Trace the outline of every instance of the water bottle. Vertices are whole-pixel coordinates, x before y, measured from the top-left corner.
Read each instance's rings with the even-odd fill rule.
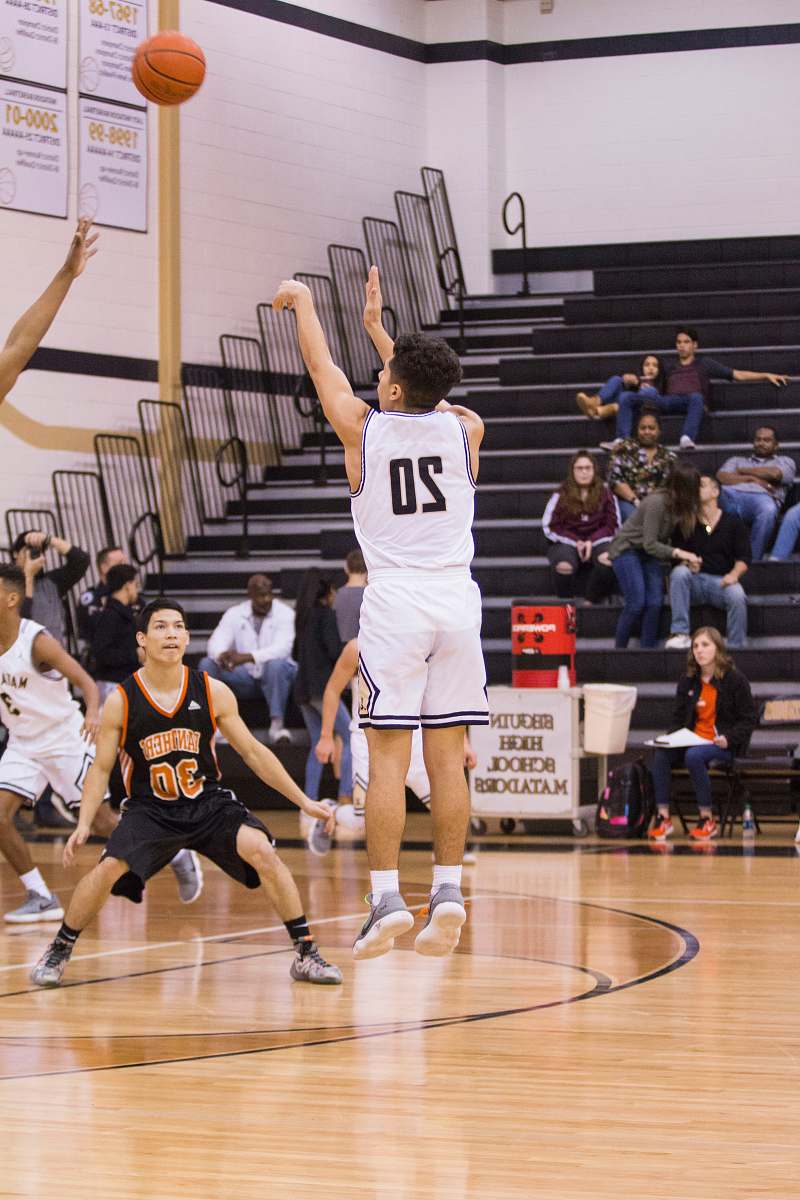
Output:
[[[557,688],[560,690],[564,690],[569,689],[570,685],[569,672],[567,666],[562,664],[558,669],[557,684]]]
[[[742,821],[742,834],[743,838],[750,839],[754,838],[755,834],[755,824],[753,812],[751,805],[749,803],[744,806]]]

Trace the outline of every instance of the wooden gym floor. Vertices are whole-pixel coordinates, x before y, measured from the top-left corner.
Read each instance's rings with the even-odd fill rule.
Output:
[[[282,852],[296,874],[323,951],[345,970],[341,989],[292,984],[285,931],[257,894],[244,892],[207,864],[205,894],[191,909],[179,906],[169,871],[152,883],[141,908],[115,898],[80,942],[61,991],[32,990],[26,971],[47,941],[47,928],[2,929],[0,939],[0,1113],[3,1129],[0,1196],[66,1200],[254,1200],[327,1196],[337,1200],[567,1200],[796,1197],[800,1189],[797,1102],[800,1067],[798,926],[800,863],[789,826],[761,837],[752,856],[735,840],[697,851],[678,838],[673,851],[544,838],[528,846],[513,837],[464,870],[471,915],[459,950],[451,960],[425,960],[413,953],[410,935],[385,959],[355,964],[349,947],[365,913],[366,865],[362,850],[339,849],[320,861],[295,844]],[[431,874],[426,817],[412,817],[401,881],[409,904],[423,904]],[[63,900],[98,850],[88,846],[79,872],[60,867],[60,840],[37,842],[34,855]],[[0,868],[0,902],[5,910],[18,902],[18,883],[5,863]],[[297,820],[277,813],[274,832],[296,840]]]

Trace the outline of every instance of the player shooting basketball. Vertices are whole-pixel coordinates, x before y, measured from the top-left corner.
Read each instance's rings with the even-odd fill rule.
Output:
[[[394,343],[381,324],[382,302],[377,267],[371,267],[366,287],[365,326],[384,364],[378,383],[379,412],[358,398],[332,358],[308,288],[297,281],[282,281],[273,302],[274,309],[294,308],[301,353],[327,417],[344,447],[355,530],[369,573],[361,612],[359,638],[360,725],[367,730],[370,766],[366,806],[366,831],[371,883],[370,914],[354,946],[355,958],[372,958],[391,950],[395,937],[411,928],[414,920],[399,891],[398,860],[405,819],[405,780],[409,767],[413,729],[422,725],[425,763],[430,778],[435,857],[433,884],[427,922],[415,939],[415,950],[426,955],[446,955],[457,945],[466,913],[460,888],[462,860],[469,818],[469,797],[463,771],[464,726],[488,723],[484,665],[480,640],[481,596],[472,578],[474,493],[483,423],[476,413],[443,400],[461,377],[460,361],[445,341],[416,334],[401,335]]]

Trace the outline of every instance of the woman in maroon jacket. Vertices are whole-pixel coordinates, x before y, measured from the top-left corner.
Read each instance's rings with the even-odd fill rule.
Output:
[[[568,599],[575,595],[575,577],[582,568],[590,568],[585,590],[586,602],[594,603],[608,595],[613,586],[613,574],[606,551],[620,524],[620,517],[616,499],[599,475],[592,455],[587,450],[580,450],[572,457],[566,478],[559,491],[553,494],[546,508],[543,519],[543,530],[550,543],[548,555],[553,570],[557,597]]]

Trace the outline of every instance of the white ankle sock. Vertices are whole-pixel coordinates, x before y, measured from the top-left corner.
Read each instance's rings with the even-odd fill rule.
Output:
[[[274,734],[284,728],[284,722],[282,718],[277,717],[271,719],[270,726],[270,732]]]
[[[383,870],[381,871],[370,871],[371,902],[374,907],[385,893],[399,892],[399,870]]]
[[[36,892],[46,898],[51,898],[51,893],[40,872],[36,867],[20,877],[21,882],[26,889]]]
[[[434,863],[433,872],[433,880],[432,884],[431,895],[435,895],[439,888],[445,884],[453,884],[458,887],[460,887],[462,875],[462,865],[444,866]]]

